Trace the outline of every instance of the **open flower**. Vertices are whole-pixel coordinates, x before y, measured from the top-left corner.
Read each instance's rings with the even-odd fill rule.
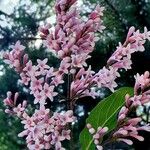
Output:
[[[53,100],[53,96],[54,98],[57,94],[57,92],[54,92],[54,86],[52,85],[53,86],[49,86],[46,82],[44,85],[44,91],[43,89],[45,96],[46,94],[46,98],[47,96],[52,102]]]

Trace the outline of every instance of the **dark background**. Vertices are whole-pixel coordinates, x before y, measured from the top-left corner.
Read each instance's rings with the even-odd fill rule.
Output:
[[[48,50],[42,45],[38,35],[38,27],[44,23],[54,20],[54,14],[53,10],[54,2],[53,0],[20,0],[16,1],[14,8],[10,1],[11,0],[0,0],[0,48],[1,52],[0,57],[4,51],[9,50],[9,46],[13,44],[19,39],[26,47],[26,51],[34,63],[37,58],[43,59],[48,56],[49,60],[49,65],[52,66],[57,67],[59,63],[58,59]],[[92,58],[88,60],[88,64],[91,65],[93,70],[97,71],[104,66],[118,44],[118,42],[124,42],[127,33],[130,26],[134,26],[142,31],[145,26],[150,30],[150,0],[85,0],[78,6],[82,11],[82,15],[87,16],[94,7],[96,3],[99,3],[106,8],[104,18],[104,23],[106,28],[103,34],[98,33],[101,38],[96,44],[95,51],[91,54]],[[4,108],[2,101],[6,96],[6,91],[20,92],[20,99],[27,99],[31,104],[31,112],[33,105],[32,106],[33,97],[29,93],[28,88],[21,85],[18,81],[19,75],[3,63],[2,59],[0,59],[0,131],[0,150],[21,150],[25,149],[25,145],[24,141],[16,136],[22,129],[22,127],[19,120],[14,118],[7,115],[3,112]],[[147,42],[145,48],[146,46],[146,51],[143,53],[137,53],[133,55],[132,59],[133,61],[132,70],[127,71],[121,70],[121,78],[117,79],[117,83],[119,84],[119,87],[124,86],[134,86],[134,76],[137,72],[141,74],[146,70],[150,71],[150,43]],[[88,112],[92,110],[100,100],[110,94],[110,91],[106,89],[100,89],[100,98],[94,100],[88,97],[79,100],[75,109],[75,114],[78,119],[78,124],[74,125],[75,143],[76,149],[79,149],[78,138],[79,133],[85,125],[85,119],[88,115]],[[121,146],[123,149],[150,150],[150,134],[148,133],[142,132],[146,140],[142,142],[135,141],[133,147],[126,147],[126,145],[119,143],[116,148]],[[138,114],[142,114],[143,122],[146,123],[150,122],[149,113],[149,106],[145,106],[145,107],[139,110]],[[65,109],[64,105],[56,100],[52,104],[48,104],[51,109],[60,111]],[[7,7],[13,7],[11,11],[9,9],[4,11],[2,4],[8,1],[8,5],[4,5]]]

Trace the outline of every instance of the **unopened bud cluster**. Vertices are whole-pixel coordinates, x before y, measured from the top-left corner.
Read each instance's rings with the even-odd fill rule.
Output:
[[[88,127],[89,132],[92,136],[94,143],[96,146],[97,150],[103,150],[103,147],[101,145],[102,140],[105,134],[107,133],[108,129],[107,127],[98,127],[97,130],[94,129],[91,124],[87,124],[87,129]]]

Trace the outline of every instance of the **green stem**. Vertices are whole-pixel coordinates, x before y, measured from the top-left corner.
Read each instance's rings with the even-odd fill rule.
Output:
[[[71,74],[68,74],[68,78],[67,93],[67,108],[68,110],[72,110],[73,112],[74,109],[73,102],[70,95],[71,87],[72,78]],[[72,130],[71,131],[71,136],[70,134],[71,138],[69,146],[70,150],[74,150],[75,149],[74,146],[74,141],[73,128],[71,124],[68,126],[68,129]]]

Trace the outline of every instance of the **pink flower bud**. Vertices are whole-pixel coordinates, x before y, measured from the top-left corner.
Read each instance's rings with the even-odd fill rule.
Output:
[[[5,113],[12,114],[12,110],[11,112],[8,108],[7,110],[6,108]]]
[[[18,91],[16,94],[15,92],[14,101],[15,106],[17,101],[17,100],[19,96],[19,95]]]
[[[126,41],[128,41],[129,37],[135,32],[135,27],[131,26],[133,27],[130,27],[128,32]]]
[[[135,118],[128,120],[128,123],[133,125],[137,125],[138,123],[142,121],[142,118]]]
[[[25,107],[27,106],[27,101],[23,101],[23,102],[22,106]]]
[[[143,137],[138,135],[130,134],[130,136],[135,138],[140,141],[144,141],[144,138]]]
[[[89,124],[86,125],[88,129],[92,128],[91,124],[87,123]]]
[[[95,139],[99,139],[100,137],[100,135],[98,133],[94,135],[93,138]]]
[[[90,128],[89,131],[92,135],[93,134],[95,133],[95,129],[94,128]]]
[[[103,150],[103,147],[101,145],[97,145],[96,148],[99,150]]]
[[[118,138],[120,139],[117,139],[117,141],[122,141],[128,144],[128,145],[132,145],[134,143],[132,141],[127,139],[122,138]]]
[[[97,145],[99,144],[99,141],[98,140],[94,140],[94,144]]]
[[[7,97],[10,98],[11,98],[12,94],[9,90],[7,93]]]

